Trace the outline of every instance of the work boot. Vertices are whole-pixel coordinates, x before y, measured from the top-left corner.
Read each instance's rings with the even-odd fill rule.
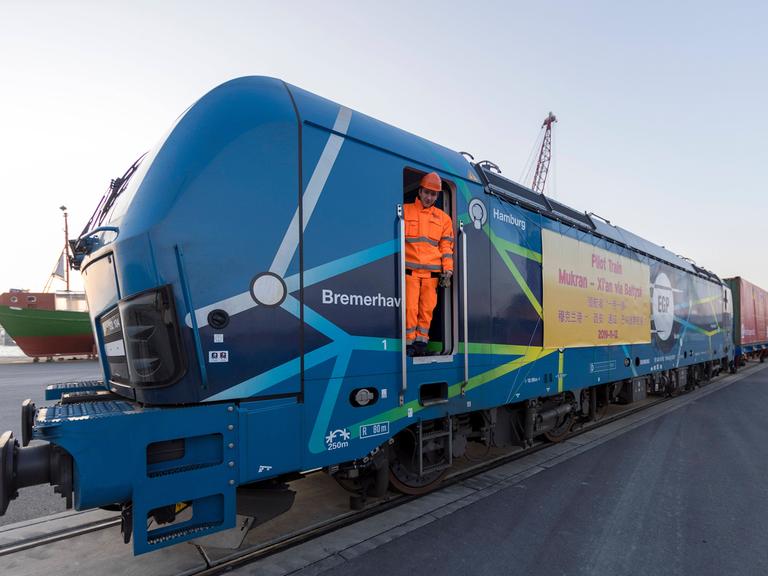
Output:
[[[406,345],[406,355],[410,357],[416,356],[415,355],[415,348],[413,344],[410,344]]]
[[[426,352],[427,342],[418,341],[414,343],[415,356],[426,356]]]

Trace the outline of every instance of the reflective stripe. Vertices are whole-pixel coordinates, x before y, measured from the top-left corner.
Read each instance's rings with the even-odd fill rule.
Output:
[[[415,269],[432,270],[437,271],[441,271],[441,265],[434,265],[420,264],[412,262],[406,261],[405,263],[408,268]]]
[[[428,343],[428,337],[421,336],[417,336],[415,340],[418,342],[421,342]]]
[[[443,253],[442,258],[449,259],[453,259],[453,254],[444,254]]]
[[[455,241],[453,237],[446,236],[441,238],[441,242],[443,240],[447,240],[451,242]]]
[[[428,332],[428,328],[425,328],[421,326],[418,326],[415,328],[424,332]]]
[[[421,242],[427,243],[433,246],[438,246],[438,242],[430,239],[426,237],[415,237],[411,238],[406,238],[405,242],[410,243],[423,243]]]
[[[406,333],[409,333],[414,332],[418,329],[416,328],[408,328],[406,331]]]

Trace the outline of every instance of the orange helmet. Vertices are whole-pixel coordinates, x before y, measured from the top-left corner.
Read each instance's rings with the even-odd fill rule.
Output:
[[[431,172],[426,174],[421,178],[420,185],[423,188],[434,191],[439,192],[442,190],[442,182],[440,176],[435,172]]]

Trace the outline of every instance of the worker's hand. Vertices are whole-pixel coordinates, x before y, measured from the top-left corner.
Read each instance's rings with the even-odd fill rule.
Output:
[[[440,287],[445,287],[447,288],[451,286],[451,279],[454,271],[446,271],[441,273],[439,283]]]

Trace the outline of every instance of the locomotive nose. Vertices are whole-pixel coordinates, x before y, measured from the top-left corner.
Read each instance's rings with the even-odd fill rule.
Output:
[[[0,515],[4,515],[10,502],[18,496],[18,490],[25,487],[48,483],[54,486],[54,491],[66,499],[66,508],[72,508],[73,478],[73,462],[71,456],[62,448],[49,443],[27,446],[30,434],[23,432],[23,448],[10,430],[0,434]],[[34,413],[34,404],[26,400],[22,409],[22,421],[26,431],[30,413]]]

